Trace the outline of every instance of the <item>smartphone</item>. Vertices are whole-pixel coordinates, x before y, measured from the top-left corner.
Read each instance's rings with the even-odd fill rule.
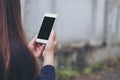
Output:
[[[57,17],[57,14],[46,13],[44,16],[44,17],[41,27],[37,36],[36,42],[41,43],[47,43],[49,39],[49,37],[51,33],[51,31],[54,25],[55,21]]]

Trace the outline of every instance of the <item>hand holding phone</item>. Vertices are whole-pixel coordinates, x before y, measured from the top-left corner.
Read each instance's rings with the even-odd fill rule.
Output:
[[[39,59],[42,55],[45,48],[45,44],[39,43],[36,42],[37,36],[37,34],[30,42],[28,45],[29,50],[32,52],[36,59]]]
[[[55,34],[55,30],[53,29],[52,29],[50,37],[45,47],[45,50],[43,52],[43,57],[44,59],[43,66],[47,65],[51,65],[54,66],[54,61],[55,63],[54,56],[55,52],[54,52],[57,45],[57,39]]]
[[[56,47],[57,43],[57,39],[56,36],[55,31],[53,28],[50,35],[50,37],[47,44],[46,45],[42,43],[38,43],[36,42],[37,36],[37,34],[28,45],[28,47],[33,54],[36,58],[36,59],[40,59],[38,58],[43,57],[45,60],[52,56],[52,58],[49,58],[50,59],[52,60],[53,56],[54,56],[54,51]],[[49,63],[49,61],[49,59],[48,61],[48,62],[47,62],[43,64]]]
[[[56,14],[46,13],[44,16],[44,17],[40,30],[36,40],[36,42],[41,43],[47,43],[50,35],[51,33],[51,31],[53,27],[55,21],[57,17],[57,15]]]

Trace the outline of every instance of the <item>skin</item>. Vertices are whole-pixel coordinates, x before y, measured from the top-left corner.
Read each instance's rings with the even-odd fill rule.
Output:
[[[55,31],[53,28],[50,35],[50,37],[47,44],[38,43],[35,41],[37,37],[36,35],[31,42],[30,42],[28,46],[29,48],[37,59],[38,59],[42,56],[44,60],[43,62],[43,66],[47,65],[51,65],[54,66],[54,53],[56,52],[54,52],[57,45],[57,41],[55,33]]]

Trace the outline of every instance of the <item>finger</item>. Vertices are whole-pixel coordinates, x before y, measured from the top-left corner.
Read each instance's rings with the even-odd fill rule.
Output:
[[[55,30],[53,28],[50,35],[50,40],[55,40]]]
[[[36,43],[36,47],[39,47],[43,45],[43,43]]]
[[[42,51],[45,47],[45,45],[43,44],[37,48],[39,49],[37,50]]]
[[[54,29],[54,40],[57,41],[56,31]]]
[[[56,34],[55,29],[53,29],[54,31],[53,38],[55,39],[53,39],[55,44],[56,44],[57,46],[58,42]]]
[[[36,53],[37,57],[40,57],[42,54],[45,48],[43,44],[42,47],[41,45],[38,49],[37,47],[37,55]]]

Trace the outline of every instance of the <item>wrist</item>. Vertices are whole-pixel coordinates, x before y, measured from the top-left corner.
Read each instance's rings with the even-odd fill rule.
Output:
[[[54,66],[54,56],[47,56],[49,57],[45,57],[43,62],[43,66],[47,65],[51,65]]]
[[[54,55],[54,51],[50,50],[52,51],[45,51],[43,52],[43,56],[44,58],[49,57],[53,57]]]
[[[54,66],[54,51],[49,52],[51,51],[47,52],[44,52],[43,59],[44,59],[43,66],[47,65],[51,65]]]

